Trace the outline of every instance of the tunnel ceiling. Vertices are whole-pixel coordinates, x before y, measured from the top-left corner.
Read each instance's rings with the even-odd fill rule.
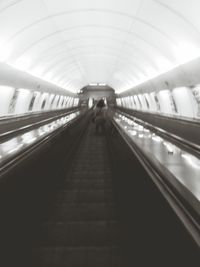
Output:
[[[200,21],[199,16],[200,0],[77,0],[0,0],[0,61],[6,63],[75,92],[85,85],[93,83],[105,83],[114,88],[117,92],[121,92],[169,70],[178,65],[194,59],[200,55]]]

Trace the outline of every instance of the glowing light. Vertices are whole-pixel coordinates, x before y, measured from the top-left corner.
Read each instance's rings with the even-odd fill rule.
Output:
[[[8,155],[9,154],[13,153],[20,149],[23,145],[24,144],[21,144],[16,147],[8,151]]]
[[[178,60],[178,63],[186,63],[186,62],[198,57],[199,55],[200,57],[200,49],[196,47],[192,44],[188,42],[183,42],[177,46],[174,51],[175,55]]]
[[[43,72],[44,72],[43,68],[40,66],[38,67],[31,71],[31,72],[34,76],[39,77],[39,78],[43,76]]]
[[[167,149],[169,153],[174,153],[175,151],[174,146],[171,144],[167,142],[163,142],[163,143]]]
[[[137,131],[133,130],[129,130],[129,132],[132,136],[136,136],[137,135]]]
[[[161,137],[154,135],[152,136],[152,140],[153,140],[157,142],[162,142],[163,140]]]
[[[137,82],[132,83],[132,85],[128,88],[125,86],[117,91],[119,94],[124,92],[130,89],[140,85],[159,76],[160,75],[170,71],[197,58],[200,57],[200,48],[195,46],[192,44],[188,42],[182,42],[182,43],[176,46],[173,51],[176,59],[175,61],[171,63],[166,60],[160,58],[158,62],[157,60],[157,63],[159,70],[154,73],[150,70],[148,71],[147,69],[147,75],[146,76],[139,74],[137,81]]]
[[[35,141],[36,139],[36,137],[34,137],[34,133],[33,132],[29,132],[27,133],[26,133],[21,136],[22,140],[23,143],[28,144],[29,144]]]
[[[12,48],[10,44],[6,43],[4,40],[0,40],[0,62],[4,62],[8,60],[12,52]]]
[[[141,125],[138,125],[138,131],[143,131],[144,129],[145,128]]]
[[[168,69],[172,68],[172,66],[171,62],[163,58],[160,58],[157,62],[158,69],[163,72],[164,70],[164,72],[170,70]],[[155,72],[153,76],[157,74]]]
[[[31,61],[29,57],[23,57],[19,59],[13,64],[12,65],[18,69],[24,71],[28,72],[29,68],[31,64]]]
[[[148,76],[151,76],[149,77],[156,75],[157,71],[154,69],[150,68],[146,70],[148,71],[147,72]],[[143,78],[142,77],[142,79],[143,79]]]
[[[91,108],[92,108],[93,104],[93,99],[91,98],[89,98],[88,107]]]
[[[194,168],[199,169],[200,169],[200,160],[196,157],[190,154],[189,154],[184,153],[180,155]]]

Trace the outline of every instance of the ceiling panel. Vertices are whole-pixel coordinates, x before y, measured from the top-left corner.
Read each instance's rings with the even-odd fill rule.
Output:
[[[101,82],[113,85],[117,91],[121,92],[171,69],[181,64],[200,56],[200,25],[199,14],[200,2],[195,0],[120,0],[14,0],[0,0],[0,61],[60,85],[69,84],[75,91],[79,91],[81,86],[94,82]]]

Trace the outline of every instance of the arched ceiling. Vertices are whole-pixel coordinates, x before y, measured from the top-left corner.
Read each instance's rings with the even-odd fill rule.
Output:
[[[70,90],[76,92],[86,85],[92,83],[106,83],[112,87],[118,92],[122,92],[177,66],[200,56],[200,21],[199,16],[200,0],[89,0],[0,0],[0,61],[6,63]]]

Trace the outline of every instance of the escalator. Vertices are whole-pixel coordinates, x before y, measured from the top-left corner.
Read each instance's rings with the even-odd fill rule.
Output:
[[[110,123],[107,127],[105,135],[95,135],[94,124],[90,123],[90,115],[85,115],[67,128],[56,137],[47,144],[43,150],[37,151],[27,163],[22,166],[21,164],[6,176],[0,187],[1,207],[1,244],[5,247],[1,252],[0,262],[2,266],[9,267],[15,266],[42,267],[113,267],[180,266],[199,266],[199,249],[175,213],[152,181],[144,167],[124,140],[118,130]]]
[[[49,207],[48,214],[38,233],[38,238],[36,238],[33,251],[34,257],[34,266],[49,266],[105,266],[120,266],[119,230],[113,193],[112,178],[112,173],[105,135],[95,135],[93,125],[90,125],[86,131],[78,147],[71,160],[70,167],[67,167],[65,177],[57,190],[55,198]]]
[[[51,200],[45,220],[41,224],[33,249],[33,266],[49,267],[58,266],[85,266],[117,267],[146,266],[146,262],[155,266],[198,266],[199,262],[198,248],[174,212],[151,180],[141,164],[128,148],[120,134],[110,125],[107,130],[107,135],[94,135],[94,124],[89,124],[69,164],[65,165],[64,178],[57,188],[56,196]]]

